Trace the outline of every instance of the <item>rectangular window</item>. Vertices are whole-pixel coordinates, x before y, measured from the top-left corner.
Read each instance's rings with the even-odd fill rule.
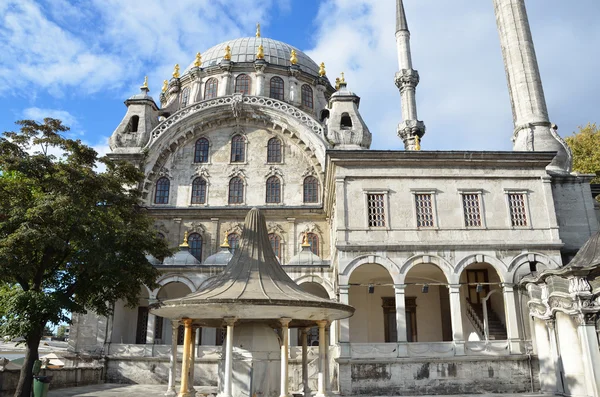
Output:
[[[463,208],[465,223],[465,227],[481,227],[482,225],[481,209],[480,202],[480,194],[476,193],[462,193]]]
[[[385,214],[385,194],[367,194],[368,208],[368,227],[386,227]]]
[[[514,227],[524,227],[528,226],[527,214],[526,207],[526,199],[524,193],[508,193],[508,199],[511,221],[511,225]]]
[[[417,223],[417,227],[424,227],[422,228],[434,227],[433,202],[432,194],[422,194],[418,193],[420,194],[415,194],[416,213]]]

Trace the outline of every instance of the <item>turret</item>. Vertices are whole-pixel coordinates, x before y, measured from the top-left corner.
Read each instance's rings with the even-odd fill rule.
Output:
[[[404,143],[405,150],[420,150],[420,143],[421,139],[425,133],[425,126],[423,122],[418,120],[417,114],[416,97],[416,88],[420,79],[418,72],[413,69],[411,56],[410,41],[410,33],[409,31],[402,0],[397,0],[396,25],[396,38],[399,66],[399,72],[396,73],[395,80],[396,86],[400,89],[401,99],[402,121],[398,126],[397,133]]]
[[[494,6],[497,24],[505,67],[512,107],[514,126],[513,139],[513,151],[556,151],[557,155],[547,169],[558,173],[571,172],[571,154],[569,148],[556,131],[556,126],[550,123],[540,74],[529,24],[524,0],[494,0]]]
[[[372,139],[371,134],[361,116],[359,112],[360,97],[347,89],[347,84],[342,72],[342,78],[337,80],[339,90],[332,95],[329,102],[330,114],[326,122],[328,140],[333,144],[335,149],[346,150],[352,150],[369,149]]]
[[[139,152],[149,141],[151,132],[158,123],[158,117],[159,113],[158,108],[152,97],[148,95],[149,90],[146,77],[143,87],[140,87],[141,93],[134,95],[125,101],[127,108],[125,116],[110,138],[109,143],[111,150],[115,153],[133,152],[132,148],[140,148],[134,152]]]

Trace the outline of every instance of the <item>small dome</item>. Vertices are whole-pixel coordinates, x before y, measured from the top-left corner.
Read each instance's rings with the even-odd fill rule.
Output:
[[[149,89],[146,87],[141,87],[140,89],[141,93],[135,94],[128,98],[127,101],[131,101],[148,100],[154,102],[154,100],[149,94],[148,96]]]
[[[163,261],[163,265],[176,266],[187,266],[200,265],[200,263],[189,251],[189,247],[180,247],[179,251],[172,256],[168,257]]]
[[[294,47],[282,42],[276,40],[265,38],[248,37],[228,41],[215,46],[202,53],[202,68],[218,65],[221,61],[225,53],[225,48],[229,45],[231,49],[231,62],[255,62],[258,48],[262,43],[264,52],[264,60],[268,63],[285,67],[290,66],[290,59],[292,50],[296,50],[298,61],[297,65],[303,71],[315,76],[319,76],[319,66],[309,57],[305,53]],[[192,62],[184,74],[194,66]]]
[[[208,257],[203,263],[203,265],[208,266],[226,266],[229,262],[233,256],[229,249],[223,246],[220,251]]]
[[[323,260],[318,256],[313,253],[310,247],[303,246],[301,251],[297,255],[293,257],[287,265],[296,266],[319,266],[323,264]]]

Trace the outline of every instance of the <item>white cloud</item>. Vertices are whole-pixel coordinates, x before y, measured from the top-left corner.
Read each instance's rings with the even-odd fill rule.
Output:
[[[50,109],[34,107],[30,107],[23,110],[23,117],[27,119],[32,119],[41,122],[45,118],[52,118],[61,120],[63,124],[72,128],[78,126],[79,124],[76,117],[67,111],[63,110],[55,109]]]

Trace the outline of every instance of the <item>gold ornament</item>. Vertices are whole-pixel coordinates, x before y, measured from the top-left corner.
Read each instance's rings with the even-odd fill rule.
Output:
[[[340,86],[340,79],[338,76],[335,80],[335,89],[338,90],[339,90]]]
[[[296,65],[298,62],[297,54],[296,50],[292,50],[291,53],[290,61],[292,65]]]
[[[231,60],[231,48],[228,44],[225,49],[225,53],[223,59],[229,61]]]
[[[346,82],[344,72],[342,72],[341,75],[340,83],[345,84]]]
[[[305,233],[303,239],[302,245],[300,246],[305,247],[309,247],[311,246],[308,240],[308,233]]]
[[[168,80],[164,80],[163,83],[162,89],[162,93],[166,93],[166,92],[168,88]]]
[[[177,64],[174,66],[174,70],[172,75],[173,77],[174,78],[180,78],[180,69],[179,64]]]
[[[419,151],[421,150],[420,137],[417,135],[415,135],[415,151]]]
[[[200,67],[202,63],[201,53],[199,51],[196,55],[195,61],[194,64],[195,67]]]
[[[228,234],[227,230],[224,234],[224,238],[222,244],[219,246],[222,248],[230,248],[230,246],[228,242]]]
[[[262,43],[258,48],[258,50],[256,55],[256,59],[263,60],[264,58],[264,49]]]
[[[184,232],[183,243],[179,246],[183,248],[189,247],[188,242],[188,231],[186,231]]]
[[[148,78],[149,77],[145,76],[143,86],[142,84],[141,89],[148,89]]]
[[[319,75],[320,77],[324,77],[326,75],[326,71],[324,62],[323,61],[320,65],[319,71]]]
[[[261,36],[261,30],[260,23],[257,23],[256,32],[255,36],[256,38],[260,38]]]

